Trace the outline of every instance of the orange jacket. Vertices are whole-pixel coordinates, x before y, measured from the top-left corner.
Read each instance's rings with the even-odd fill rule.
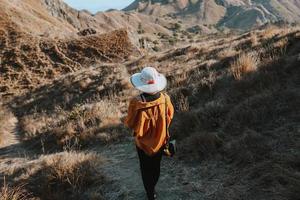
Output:
[[[161,93],[160,97],[153,101],[149,102],[145,102],[141,101],[140,97],[136,97],[131,100],[129,105],[127,118],[126,116],[124,123],[127,127],[131,128],[134,132],[135,141],[137,146],[143,150],[147,155],[152,155],[159,151],[160,149],[166,142],[167,137],[170,137],[166,134],[165,105],[165,98],[167,102],[167,122],[169,127],[174,114],[174,108],[171,102],[170,98],[167,94]]]

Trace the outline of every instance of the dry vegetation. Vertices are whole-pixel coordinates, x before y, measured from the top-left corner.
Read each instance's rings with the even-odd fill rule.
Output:
[[[26,33],[21,32],[12,28],[0,29],[0,38],[2,51],[0,55],[1,64],[0,73],[0,95],[4,97],[14,94],[19,94],[25,90],[37,88],[39,86],[51,83],[57,77],[81,70],[89,66],[105,62],[108,63],[114,63],[121,62],[133,53],[134,49],[131,43],[126,30],[117,30],[108,34],[99,34],[80,38],[60,39],[50,39],[42,38],[40,39]]]
[[[30,199],[29,195],[25,192],[24,191],[24,187],[22,186],[18,186],[12,187],[7,184],[4,182],[1,188],[0,195],[0,200],[26,200]]]
[[[246,54],[244,53],[238,56],[236,60],[231,64],[230,69],[235,79],[240,80],[243,76],[248,74],[257,70],[258,64],[259,64],[258,55],[253,52]]]
[[[210,66],[208,70],[204,68],[196,73],[191,73],[188,83],[180,82],[181,87],[169,91],[173,93],[187,93],[184,91],[193,91],[188,95],[190,111],[177,115],[173,125],[173,132],[180,141],[179,158],[191,161],[195,159],[202,160],[202,167],[214,169],[202,173],[202,181],[209,182],[212,176],[214,181],[221,182],[217,191],[209,195],[206,199],[238,199],[242,197],[248,199],[297,199],[299,195],[300,178],[299,173],[299,144],[300,139],[299,130],[299,113],[294,109],[300,106],[299,97],[299,45],[300,39],[294,31],[265,40],[262,46],[256,46],[255,50],[261,54],[252,54],[253,50],[244,47],[244,53],[226,61]],[[200,80],[209,79],[210,73],[214,73],[216,77],[209,87]]]
[[[12,182],[9,184],[5,183],[1,185],[3,200],[10,199],[8,200],[42,199],[56,200],[63,199],[103,199],[102,194],[102,188],[106,181],[104,175],[99,172],[99,168],[104,160],[97,155],[92,153],[65,152],[46,156],[42,156],[34,160],[23,160],[23,165],[18,165],[8,166],[4,163],[5,172],[9,181]],[[9,179],[13,177],[14,178],[13,182]]]
[[[145,16],[134,13],[111,12],[89,15],[86,11],[78,12],[62,5],[61,1],[48,0],[45,5],[36,0],[24,1],[15,4],[6,0],[0,2],[0,55],[0,200],[15,200],[132,199],[127,196],[131,191],[122,192],[124,186],[114,184],[110,174],[102,168],[108,161],[101,154],[105,155],[107,148],[111,150],[107,157],[119,165],[127,158],[133,162],[132,155],[122,148],[118,149],[110,148],[116,143],[127,144],[130,131],[123,126],[121,121],[127,110],[128,100],[135,94],[129,81],[129,76],[145,66],[154,66],[168,77],[168,92],[177,111],[170,131],[179,142],[179,151],[173,163],[184,163],[182,169],[171,166],[181,173],[175,175],[174,180],[181,183],[183,172],[193,173],[196,183],[183,182],[187,193],[192,193],[196,189],[188,187],[193,184],[204,199],[213,200],[268,200],[298,200],[300,196],[300,131],[299,121],[300,93],[299,89],[300,65],[300,28],[268,26],[241,34],[228,31],[207,35],[200,34],[216,29],[210,25],[202,25],[189,32],[184,20],[180,22],[171,15],[158,18],[153,22]],[[116,30],[105,34],[99,34],[104,30],[110,30],[121,26],[128,26],[132,28]],[[129,163],[120,174],[135,173]],[[117,190],[117,196],[106,194],[109,190]],[[201,16],[218,21],[222,18],[206,17],[207,13]],[[213,0],[205,6],[211,10]],[[170,188],[175,196],[178,188]],[[89,28],[79,32],[82,36],[76,35],[81,28]],[[122,183],[122,177],[117,177],[116,181]],[[159,10],[165,8],[151,4]],[[167,165],[168,173],[174,173]],[[189,169],[196,168],[195,173]]]
[[[207,186],[200,189],[207,199],[247,199],[297,199],[299,195],[300,180],[299,173],[299,114],[296,108],[300,107],[299,96],[299,67],[300,38],[299,30],[294,29],[284,30],[274,30],[256,31],[234,36],[223,35],[216,39],[205,37],[197,43],[143,56],[137,59],[131,58],[122,64],[94,64],[87,68],[89,53],[94,52],[97,59],[102,56],[90,48],[96,36],[89,37],[91,43],[85,43],[80,39],[59,44],[67,46],[81,44],[75,47],[78,51],[74,52],[64,47],[64,54],[84,67],[63,73],[46,84],[36,85],[30,90],[24,89],[21,84],[14,85],[25,92],[20,95],[11,95],[5,100],[5,104],[11,111],[0,108],[0,122],[14,119],[12,125],[0,125],[0,141],[4,138],[3,133],[13,133],[19,137],[22,150],[29,154],[24,158],[5,158],[0,166],[1,177],[6,175],[10,187],[5,186],[3,191],[20,191],[14,189],[21,185],[31,198],[50,199],[106,199],[102,191],[107,180],[99,170],[102,158],[89,153],[80,153],[113,142],[124,142],[129,131],[122,126],[121,119],[126,112],[129,97],[134,94],[128,81],[129,75],[150,64],[166,74],[169,82],[168,92],[170,93],[177,112],[171,131],[181,144],[178,158],[199,167],[198,177]],[[36,78],[37,74],[28,71],[32,78]],[[10,166],[9,159],[17,159],[12,161],[14,165]],[[209,188],[219,187],[211,193]]]
[[[175,117],[171,131],[180,143],[179,158],[194,163],[195,158],[199,160],[199,171],[205,169],[199,178],[208,186],[200,189],[203,193],[208,194],[207,199],[298,199],[300,182],[299,171],[299,144],[300,139],[299,130],[299,113],[296,108],[300,107],[299,94],[299,61],[300,44],[299,29],[280,29],[272,28],[223,39],[213,40],[205,43],[205,48],[202,43],[167,51],[160,54],[148,56],[128,64],[129,69],[135,72],[142,66],[150,63],[168,75],[169,83],[169,91],[172,95],[172,99],[178,113]],[[232,53],[232,49],[237,50],[239,54]],[[213,193],[209,188],[217,188]]]
[[[1,106],[0,107],[0,147],[2,147],[10,145],[14,143],[16,138],[16,129],[17,119],[8,109]]]

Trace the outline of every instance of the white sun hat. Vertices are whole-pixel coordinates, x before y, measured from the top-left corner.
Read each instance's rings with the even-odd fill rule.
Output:
[[[152,67],[146,67],[140,72],[142,73],[137,73],[131,76],[131,82],[134,87],[139,90],[146,93],[154,93],[162,91],[167,85],[167,81],[166,77],[162,74],[158,73],[156,69]]]

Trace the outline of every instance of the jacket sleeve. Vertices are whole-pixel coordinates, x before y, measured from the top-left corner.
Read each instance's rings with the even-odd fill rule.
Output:
[[[133,135],[136,136],[137,133],[139,135],[141,131],[140,132],[141,126],[141,121],[139,120],[140,116],[139,115],[141,114],[138,110],[136,106],[136,99],[132,99],[129,104],[127,116],[125,117],[124,124],[126,126],[134,131]]]
[[[131,129],[134,129],[136,115],[137,115],[135,106],[134,99],[132,99],[129,104],[128,109],[127,116],[126,116],[124,121],[124,125]]]
[[[168,126],[170,125],[174,115],[174,109],[173,105],[169,96],[167,94],[167,109],[168,107],[167,112],[167,120]]]

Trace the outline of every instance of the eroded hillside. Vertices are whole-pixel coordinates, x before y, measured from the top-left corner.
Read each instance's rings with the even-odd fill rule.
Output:
[[[135,10],[139,12],[162,17],[166,17],[170,16],[179,20],[184,21],[183,25],[193,25],[204,24],[209,25],[207,24],[215,25],[220,27],[224,26],[224,27],[240,29],[248,29],[258,25],[261,25],[268,22],[280,21],[297,22],[300,18],[299,11],[300,7],[300,3],[298,0],[290,2],[291,1],[283,1],[273,0],[269,1],[247,0],[176,0],[172,1],[158,0],[136,0],[124,10]]]
[[[100,199],[143,199],[145,195],[138,171],[138,161],[130,131],[123,126],[122,121],[126,113],[129,99],[138,93],[130,85],[129,76],[145,66],[153,66],[166,75],[168,80],[168,90],[176,111],[170,132],[178,140],[179,150],[175,158],[163,160],[161,180],[157,189],[161,199],[169,200],[180,199],[197,200],[201,199],[292,200],[299,198],[300,120],[298,109],[300,105],[300,32],[299,28],[269,26],[241,34],[216,34],[204,35],[198,32],[186,36],[187,40],[176,42],[166,34],[152,34],[144,25],[139,22],[133,23],[131,29],[137,27],[138,35],[125,28],[104,34],[97,27],[81,30],[85,25],[70,19],[73,15],[84,12],[69,10],[59,1],[46,1],[36,5],[36,13],[24,12],[38,0],[27,0],[20,3],[24,10],[15,6],[14,1],[5,4],[6,10],[0,13],[0,65],[1,100],[0,107],[0,198],[21,200]],[[117,29],[127,17],[134,20],[137,15],[133,13],[115,18],[114,12],[96,14],[92,17],[104,19]],[[156,45],[169,43],[162,48],[138,48],[134,41],[146,36]],[[221,1],[225,5],[238,4],[250,6],[251,1],[228,1]],[[183,8],[195,1],[173,1]],[[33,34],[27,22],[40,26]],[[53,34],[43,34],[53,26]],[[86,24],[90,19],[90,14],[86,12]],[[22,22],[20,16],[29,17]],[[56,6],[64,8],[64,14]]]

